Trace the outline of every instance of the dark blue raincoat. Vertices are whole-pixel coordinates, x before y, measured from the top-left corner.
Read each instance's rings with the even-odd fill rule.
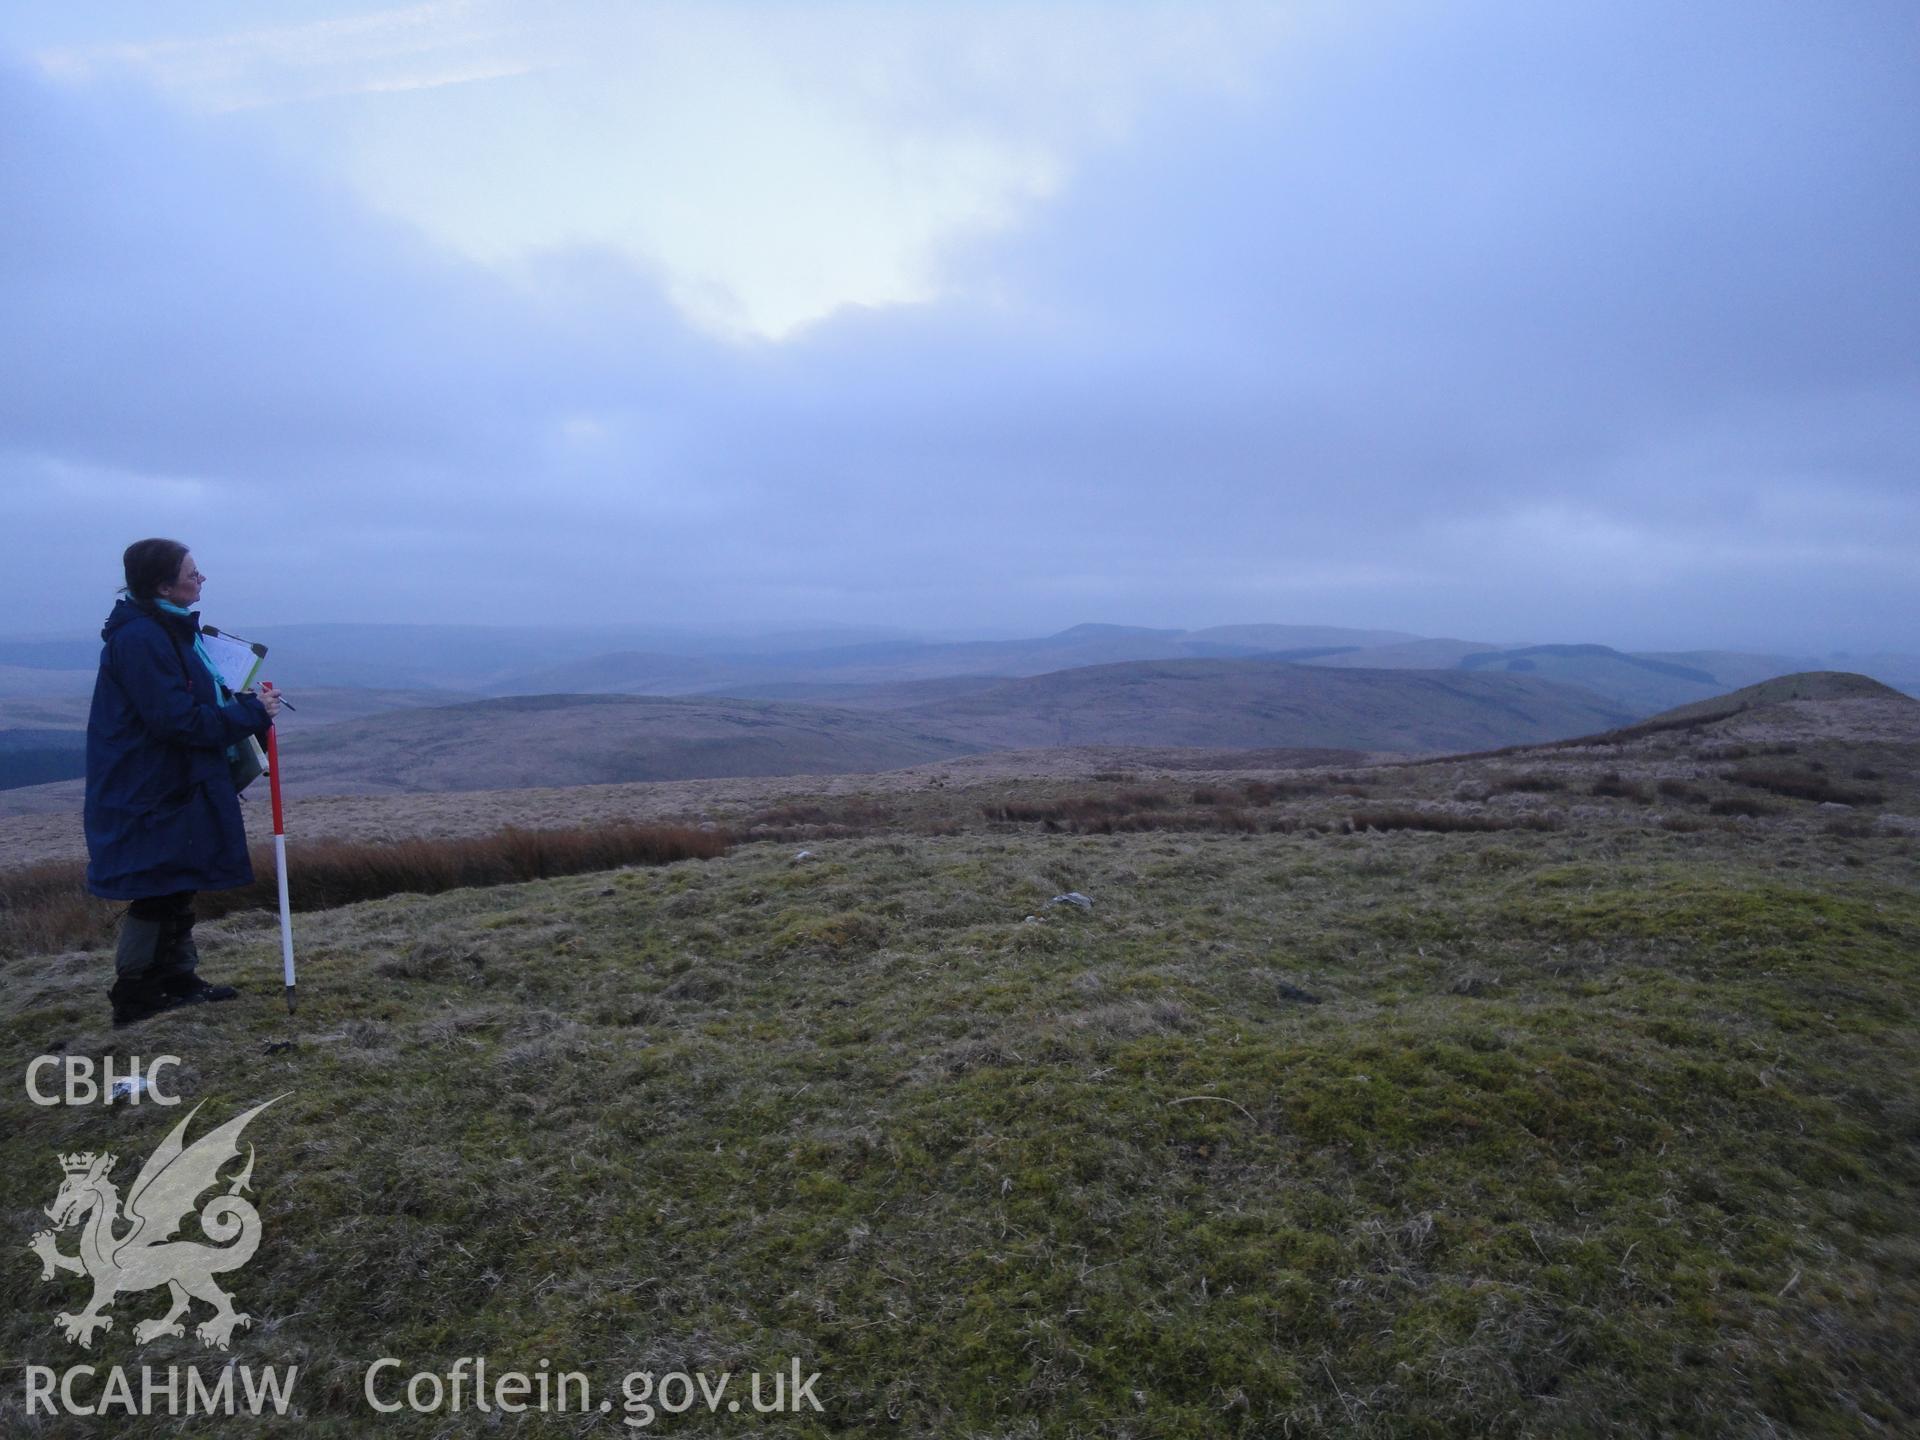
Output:
[[[88,726],[84,822],[89,854],[87,885],[93,895],[124,900],[245,885],[253,878],[238,799],[230,775],[226,748],[249,735],[265,736],[270,724],[262,702],[247,694],[221,705],[219,684],[193,650],[199,615],[178,616],[123,598],[102,628],[103,648]]]

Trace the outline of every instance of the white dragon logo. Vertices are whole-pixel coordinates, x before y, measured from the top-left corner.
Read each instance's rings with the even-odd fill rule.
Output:
[[[149,1157],[128,1193],[123,1214],[117,1187],[107,1179],[118,1157],[111,1154],[77,1153],[58,1157],[66,1178],[53,1203],[44,1210],[56,1229],[39,1231],[26,1247],[41,1258],[44,1280],[62,1271],[91,1276],[94,1294],[81,1314],[59,1313],[53,1323],[68,1339],[90,1349],[95,1330],[112,1330],[113,1318],[102,1313],[118,1294],[168,1286],[173,1304],[163,1317],[140,1321],[133,1330],[136,1341],[143,1345],[163,1335],[183,1337],[180,1319],[194,1297],[214,1305],[217,1313],[196,1327],[195,1336],[204,1344],[227,1350],[235,1325],[251,1325],[251,1316],[234,1311],[231,1296],[219,1288],[213,1276],[245,1266],[256,1251],[262,1227],[257,1212],[239,1193],[248,1188],[254,1161],[250,1144],[245,1168],[198,1212],[201,1227],[213,1244],[171,1239],[203,1191],[218,1182],[219,1168],[238,1156],[237,1139],[246,1124],[280,1096],[250,1110],[184,1147],[182,1137],[200,1106],[196,1105]],[[86,1220],[77,1255],[62,1254],[56,1247],[56,1231]],[[116,1235],[122,1221],[131,1227]]]

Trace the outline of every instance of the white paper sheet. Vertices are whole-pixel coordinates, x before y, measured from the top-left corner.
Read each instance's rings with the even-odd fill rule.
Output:
[[[229,691],[238,692],[250,686],[264,658],[264,646],[256,647],[224,633],[212,634],[202,631],[201,640]]]

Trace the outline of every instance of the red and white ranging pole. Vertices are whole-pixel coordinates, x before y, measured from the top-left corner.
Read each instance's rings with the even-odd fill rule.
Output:
[[[270,786],[282,945],[285,994],[289,1016],[295,1012],[296,979],[291,924],[280,770],[277,748],[277,727],[270,727],[267,736]],[[273,688],[270,683],[262,682],[262,689],[270,692]]]

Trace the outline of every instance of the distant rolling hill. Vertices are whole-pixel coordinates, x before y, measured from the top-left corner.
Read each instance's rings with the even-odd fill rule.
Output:
[[[798,632],[723,645],[661,630],[440,627],[294,627],[272,632],[274,677],[300,708],[286,732],[312,744],[339,785],[433,789],[518,783],[498,776],[539,772],[541,784],[572,783],[583,767],[601,780],[862,771],[907,765],[971,750],[1094,744],[1265,748],[1306,746],[1425,751],[1496,748],[1606,729],[1816,665],[1783,657],[1711,651],[1638,655],[1599,645],[1497,645],[1343,627],[1249,624],[1187,630],[1085,623],[1043,637],[952,642],[866,632]],[[0,789],[74,773],[93,675],[72,667],[99,642],[0,642],[0,734]],[[615,734],[584,737],[562,762],[538,755],[537,731],[467,704],[481,695],[675,697],[688,706],[572,715],[562,728],[611,725]],[[402,778],[369,738],[436,728],[434,763]],[[393,725],[375,724],[378,713],[442,706],[451,718]],[[1897,685],[1920,675],[1914,657],[1873,658]],[[319,731],[337,723],[347,730],[322,742]]]
[[[1480,642],[1445,639],[1410,639],[1405,641],[1371,647],[1346,647],[1302,662],[1339,668],[1449,669],[1457,667],[1466,656],[1478,653],[1487,653],[1496,648]]]
[[[1234,624],[1184,632],[1184,639],[1195,642],[1242,646],[1264,651],[1287,651],[1314,648],[1375,648],[1416,641],[1422,638],[1406,632],[1356,629],[1344,627],[1271,624]]]
[[[1540,644],[1415,636],[1406,632],[1312,625],[1232,624],[1191,630],[1083,623],[1035,638],[954,641],[872,630],[806,630],[732,638],[634,626],[531,626],[317,625],[261,628],[252,635],[271,645],[270,678],[296,697],[321,687],[419,695],[439,705],[487,696],[575,693],[730,696],[814,700],[872,708],[906,702],[853,687],[893,687],[925,681],[1024,677],[1095,665],[1141,661],[1266,657],[1337,669],[1500,670],[1578,685],[1639,715],[1651,714],[1777,675],[1835,667],[1871,675],[1911,693],[1920,693],[1920,656],[1804,657],[1719,651],[1631,653],[1596,644]],[[64,640],[0,640],[0,725],[58,728],[85,704],[99,650],[97,637]],[[401,702],[374,698],[351,707],[367,712]]]
[[[1641,717],[1712,697],[1770,677],[1808,671],[1816,667],[1806,659],[1721,651],[1670,653],[1631,653],[1596,644],[1548,644],[1496,649],[1462,641],[1423,640],[1308,659],[1303,662],[1328,667],[1401,668],[1456,668],[1470,672],[1522,674],[1577,686]]]
[[[1630,714],[1578,689],[1530,677],[1435,671],[1329,669],[1272,660],[1138,662],[1083,668],[1007,682],[982,692],[894,712],[938,732],[993,748],[1106,744],[1343,747],[1414,752],[1470,749],[1559,738],[1622,723]]]
[[[15,789],[85,775],[85,732],[91,701],[90,694],[66,694],[37,699],[0,699],[0,790]],[[300,691],[297,713],[288,720],[304,729],[355,720],[391,710],[447,705],[457,698],[441,692],[320,687]],[[89,691],[94,677],[90,672],[87,677]]]
[[[1474,653],[1461,658],[1460,669],[1482,673],[1521,673],[1582,687],[1607,697],[1631,712],[1643,714],[1723,692],[1728,688],[1713,672],[1696,666],[1622,652],[1602,645],[1540,645],[1511,650]]]
[[[1619,725],[1633,717],[1575,689],[1528,677],[1441,672],[1333,671],[1259,659],[1144,662],[1079,668],[884,710],[731,698],[583,696],[516,697],[423,711],[394,712],[285,737],[288,783],[307,793],[498,789],[664,779],[880,771],[986,751],[1059,746],[1321,747],[1414,752],[1461,750],[1558,738]]]
[[[778,678],[878,683],[972,675],[1032,675],[1123,660],[1254,655],[1270,647],[1266,645],[1195,639],[1183,631],[1086,623],[1048,636],[1029,639],[934,644],[902,643],[850,646],[779,658],[788,673]]]
[[[722,659],[638,651],[621,651],[591,656],[505,677],[484,687],[490,694],[505,695],[575,693],[670,695],[725,690],[729,680],[755,673],[748,667]]]
[[[1322,627],[1248,626],[1198,632],[1086,623],[1048,636],[1026,639],[931,643],[914,640],[877,641],[802,651],[730,654],[703,660],[680,655],[608,653],[502,677],[486,688],[500,694],[555,690],[630,693],[721,693],[739,696],[782,692],[771,687],[877,685],[976,676],[1023,676],[1126,660],[1246,657],[1285,648],[1353,646],[1383,632],[1345,631]]]
[[[1493,645],[1485,642],[1323,626],[1235,625],[1189,631],[1091,624],[1032,639],[932,643],[898,639],[802,651],[694,656],[675,653],[603,653],[495,678],[485,689],[495,695],[557,692],[727,695],[891,708],[908,700],[904,687],[920,683],[1030,677],[1116,663],[1256,658],[1286,660],[1328,669],[1462,670],[1477,673],[1506,672],[1576,686],[1633,715],[1644,716],[1774,676],[1819,668],[1806,658],[1718,651],[1642,655],[1596,644]],[[1911,679],[1893,657],[1883,657],[1884,678],[1901,685]]]
[[[715,696],[780,700],[861,710],[895,710],[988,690],[1014,677],[1001,675],[947,677],[885,684],[773,682],[711,692]]]
[[[302,793],[371,793],[500,789],[712,777],[870,772],[974,753],[986,747],[930,733],[921,726],[882,714],[747,700],[625,696],[553,695],[505,698],[429,710],[398,711],[304,732],[290,726],[283,738],[286,784]]]

